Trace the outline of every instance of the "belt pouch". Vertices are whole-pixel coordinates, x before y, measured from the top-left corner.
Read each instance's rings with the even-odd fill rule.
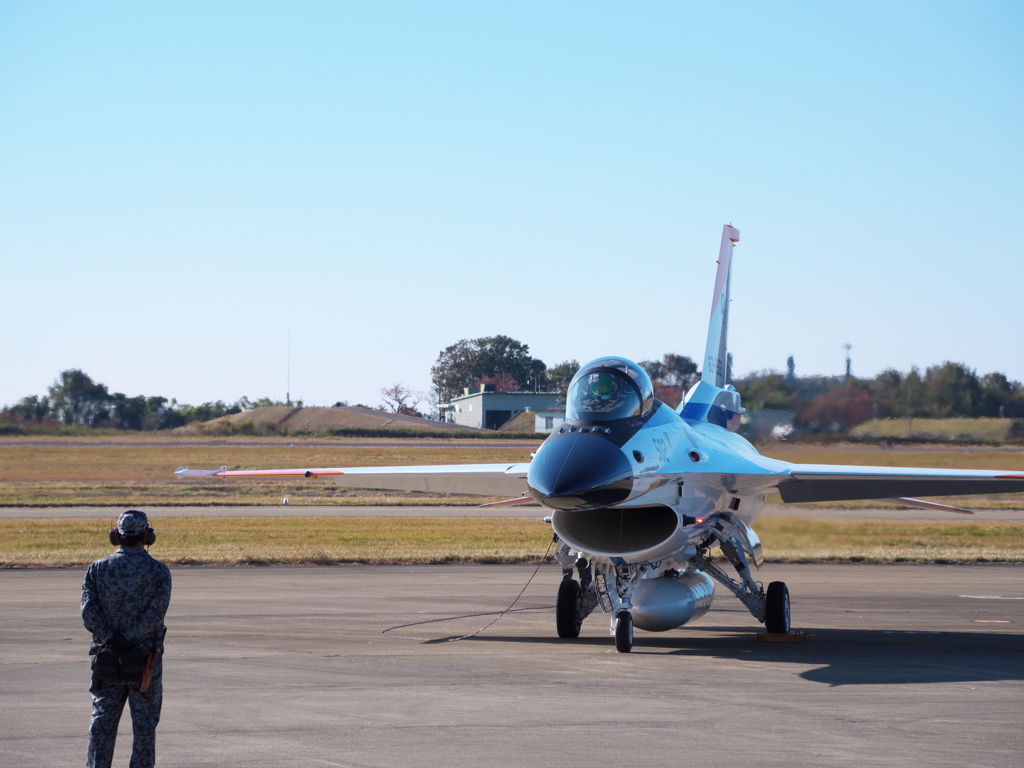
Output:
[[[118,663],[119,671],[119,679],[123,682],[140,682],[142,679],[146,660],[148,653],[140,647],[135,647],[122,651],[119,655]]]
[[[119,680],[119,673],[118,654],[112,650],[106,649],[102,649],[94,656],[93,663],[93,670],[96,677],[105,682],[115,682]]]

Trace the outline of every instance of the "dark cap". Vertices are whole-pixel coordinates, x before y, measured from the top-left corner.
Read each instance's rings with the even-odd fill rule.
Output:
[[[148,526],[148,519],[145,513],[139,510],[128,510],[119,517],[117,524],[117,530],[123,536],[134,536],[144,534]]]

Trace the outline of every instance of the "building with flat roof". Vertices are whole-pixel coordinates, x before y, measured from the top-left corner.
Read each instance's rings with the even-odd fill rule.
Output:
[[[545,425],[550,417],[553,424],[557,414],[564,421],[564,407],[558,402],[560,392],[496,392],[493,384],[486,384],[481,387],[465,388],[464,395],[453,399],[440,407],[446,421],[464,426],[496,430],[517,415],[526,411],[544,412],[545,417],[538,422]]]

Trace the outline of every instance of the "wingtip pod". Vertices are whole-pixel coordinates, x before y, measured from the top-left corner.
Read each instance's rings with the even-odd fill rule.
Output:
[[[186,477],[200,477],[217,476],[221,474],[221,470],[207,470],[191,469],[184,467],[180,467],[175,471],[175,475]]]
[[[221,477],[263,477],[267,476],[278,477],[288,477],[297,476],[309,478],[317,478],[323,475],[340,475],[345,474],[343,470],[332,468],[295,469],[247,470],[228,470],[225,466],[218,470],[210,470],[190,469],[180,466],[174,474],[189,477],[210,477],[214,476]]]

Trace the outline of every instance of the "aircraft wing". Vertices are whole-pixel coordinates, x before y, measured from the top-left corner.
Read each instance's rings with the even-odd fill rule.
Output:
[[[438,493],[457,493],[488,496],[516,496],[527,491],[526,475],[529,467],[528,463],[504,463],[496,464],[371,467],[278,469],[260,470],[204,470],[180,468],[174,473],[180,477],[328,477],[341,487],[389,490],[420,491]]]
[[[902,497],[935,496],[1024,492],[1024,473],[1001,470],[968,470],[805,464],[792,464],[784,477],[779,477],[778,490],[784,502],[789,503],[875,499],[889,499]]]
[[[792,464],[788,466],[784,465],[764,474],[729,474],[731,481],[741,493],[763,493],[777,490],[785,503],[817,502],[979,494],[1024,492],[1024,474],[1000,470],[968,470],[811,464]],[[513,497],[526,493],[529,463],[487,464],[245,470],[208,470],[179,468],[175,475],[184,477],[330,477],[339,487]],[[709,474],[703,479],[720,482],[726,476]],[[694,479],[694,474],[672,475],[676,479]]]

